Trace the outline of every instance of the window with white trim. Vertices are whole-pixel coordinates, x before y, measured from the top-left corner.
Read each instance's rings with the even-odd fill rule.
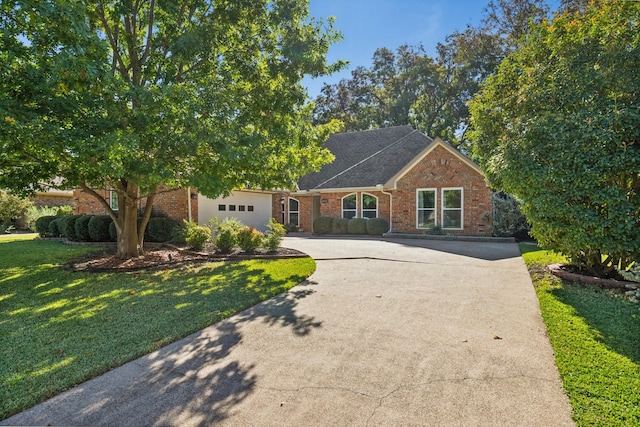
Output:
[[[416,194],[417,199],[416,204],[417,210],[416,219],[417,217],[416,228],[421,229],[426,229],[434,227],[437,223],[437,193],[435,189],[417,189]]]
[[[116,191],[117,190],[112,189],[110,190],[109,199],[109,204],[112,210],[114,211],[118,211],[119,209],[118,195]]]
[[[463,188],[442,188],[442,229],[452,229],[463,230]]]
[[[378,214],[378,198],[375,196],[366,193],[362,193],[361,204],[361,212],[363,218],[377,218]]]
[[[355,192],[351,194],[346,196],[342,198],[342,218],[346,218],[349,219],[357,217],[357,196]]]
[[[289,206],[288,219],[289,219],[288,223],[293,224],[297,226],[299,225],[299,202],[298,200],[293,198],[289,198],[288,201]]]

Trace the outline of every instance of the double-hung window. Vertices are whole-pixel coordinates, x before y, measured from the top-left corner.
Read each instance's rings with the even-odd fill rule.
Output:
[[[346,218],[349,219],[357,217],[357,195],[354,193],[349,195],[342,198],[342,218]]]
[[[114,211],[118,211],[119,209],[118,195],[116,191],[117,190],[111,189],[109,193],[109,204],[112,210]]]
[[[417,189],[417,223],[416,227],[420,229],[426,229],[434,227],[437,223],[437,208],[436,210],[437,202],[437,194],[435,189]]]
[[[363,193],[362,195],[361,210],[363,218],[377,218],[378,214],[378,198],[374,196],[369,194]]]
[[[442,188],[442,229],[450,229],[463,230],[463,188]]]

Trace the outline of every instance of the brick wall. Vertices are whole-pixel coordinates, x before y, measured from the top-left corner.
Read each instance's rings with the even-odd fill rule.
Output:
[[[438,146],[397,182],[397,190],[393,191],[394,196],[393,203],[394,216],[393,223],[393,231],[400,232],[423,232],[424,230],[416,228],[416,188],[432,188],[437,190],[437,212],[438,222],[441,218],[441,188],[462,187],[464,196],[463,215],[463,231],[450,230],[451,233],[466,234],[490,234],[490,221],[485,221],[486,215],[491,215],[491,189],[487,186],[483,176],[445,148]]]
[[[166,216],[180,222],[188,218],[188,203],[191,203],[191,216],[193,221],[197,222],[198,218],[198,209],[197,190],[191,188],[190,193],[185,189],[172,189],[165,187],[160,189],[154,200],[153,210],[155,214]],[[94,214],[99,215],[108,213],[106,208],[93,196],[79,189],[75,189],[73,197],[74,201],[74,213]],[[106,200],[109,200],[109,189],[99,189],[95,191]],[[138,208],[141,209],[146,206],[146,198],[142,198],[138,203]],[[190,194],[196,195],[195,199]]]
[[[390,221],[390,196],[378,191],[359,191],[355,192],[351,192],[322,193],[320,197],[321,201],[320,208],[322,216],[327,216],[337,218],[342,217],[342,200],[344,197],[355,193],[357,196],[357,217],[361,217],[361,202],[363,194],[367,194],[372,195],[378,198],[378,217]]]

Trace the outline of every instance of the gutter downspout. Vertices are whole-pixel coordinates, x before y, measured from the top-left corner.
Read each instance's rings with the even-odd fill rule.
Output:
[[[187,199],[188,217],[188,221],[191,222],[192,222],[192,213],[191,200],[191,196],[190,187],[187,187]]]

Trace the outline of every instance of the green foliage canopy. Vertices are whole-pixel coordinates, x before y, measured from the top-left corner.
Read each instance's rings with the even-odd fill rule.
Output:
[[[640,67],[640,4],[636,2],[611,2],[591,6],[582,12],[558,14],[553,21],[532,27],[519,49],[501,63],[497,74],[489,78],[481,92],[471,104],[474,152],[493,186],[513,194],[523,201],[523,211],[532,225],[532,233],[544,247],[560,251],[597,274],[606,274],[617,265],[624,268],[633,260],[640,260],[640,81],[637,74]]]
[[[306,92],[300,81],[306,75],[319,76],[339,69],[343,63],[326,64],[327,47],[341,36],[332,29],[332,21],[323,22],[309,17],[307,0],[173,0],[95,1],[81,2],[61,0],[25,1],[15,0],[0,2],[0,186],[28,194],[60,176],[60,186],[70,188],[113,188],[118,192],[119,212],[114,212],[103,202],[117,226],[119,255],[132,256],[139,254],[154,195],[160,185],[175,187],[195,186],[203,194],[213,197],[243,186],[270,188],[292,186],[300,175],[316,169],[331,158],[321,147],[336,125],[313,126],[311,120],[313,106],[306,103]],[[135,219],[136,203],[147,196],[147,210],[139,230]],[[137,237],[137,249],[123,243]]]

